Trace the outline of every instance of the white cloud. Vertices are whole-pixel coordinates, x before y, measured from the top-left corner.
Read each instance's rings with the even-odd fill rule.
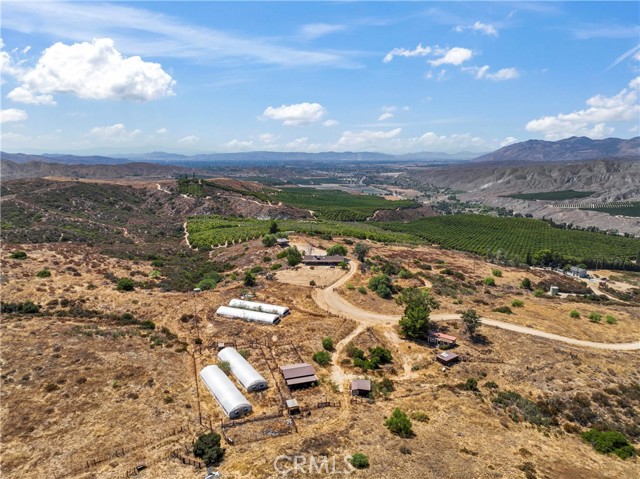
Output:
[[[337,144],[342,148],[351,148],[358,149],[370,147],[378,145],[381,140],[387,140],[395,138],[401,133],[402,129],[397,127],[396,129],[385,131],[364,130],[356,132],[350,131],[344,131]]]
[[[28,116],[24,110],[18,109],[4,109],[0,111],[0,123],[19,122],[27,120]]]
[[[318,103],[306,103],[283,105],[279,107],[274,107],[270,106],[266,108],[262,115],[262,119],[271,119],[283,122],[284,126],[295,126],[320,122],[327,112],[325,108]]]
[[[628,50],[621,55],[612,62],[606,69],[607,71],[611,69],[623,61],[627,58],[632,55],[634,60],[640,60],[640,45],[637,45],[632,48]]]
[[[483,23],[477,20],[474,24],[465,26],[461,25],[455,27],[455,32],[462,32],[465,30],[472,30],[479,33],[490,36],[498,37],[498,32],[496,28],[492,25]]]
[[[332,127],[337,125],[340,123],[336,120],[332,119],[328,119],[321,124],[326,127]]]
[[[394,118],[394,114],[390,112],[385,112],[378,117],[378,121],[385,121],[385,120]]]
[[[259,140],[263,143],[271,144],[272,143],[276,141],[279,137],[279,136],[269,133],[265,133],[258,136]]]
[[[317,144],[309,143],[308,137],[302,137],[293,140],[289,142],[285,145],[287,150],[294,151],[315,152],[320,150],[321,146]]]
[[[638,100],[640,85],[640,77],[636,77],[629,83],[628,87],[620,91],[617,95],[610,97],[599,95],[593,96],[586,101],[589,108],[572,112],[568,114],[560,114],[553,116],[547,116],[527,122],[526,131],[544,134],[546,140],[557,140],[573,136],[588,136],[592,138],[603,138],[609,136],[614,132],[614,128],[607,125],[607,122],[637,121],[640,114],[640,106]]]
[[[57,43],[46,49],[34,67],[18,75],[22,85],[9,93],[8,97],[13,100],[29,103],[51,103],[53,94],[72,94],[85,99],[108,99],[146,101],[173,95],[172,87],[176,83],[162,68],[160,64],[143,61],[139,56],[125,58],[114,46],[113,39],[103,38],[86,42],[69,45]]]
[[[470,49],[458,47],[454,47],[449,49],[438,49],[434,52],[438,55],[441,55],[441,57],[435,60],[430,60],[429,63],[435,67],[446,64],[449,64],[457,66],[472,58],[473,53]]]
[[[427,132],[419,137],[410,138],[405,141],[403,147],[405,149],[413,150],[417,148],[451,152],[457,152],[465,150],[475,150],[487,148],[488,142],[482,138],[466,133],[447,135],[440,135],[434,132]]]
[[[236,139],[233,139],[225,144],[226,147],[231,150],[235,150],[238,151],[250,149],[253,147],[253,142],[249,140],[247,141],[240,140]]]
[[[427,56],[433,51],[431,47],[427,46],[423,48],[421,42],[416,48],[412,50],[408,50],[403,48],[395,48],[386,54],[383,60],[384,64],[392,61],[394,57],[399,56],[404,57]]]
[[[640,50],[638,50],[634,55],[634,60],[640,61]]]
[[[168,133],[168,129],[166,128],[161,128],[157,130],[156,129],[156,133],[162,135],[164,135]]]
[[[462,70],[474,74],[476,79],[487,79],[493,81],[502,81],[506,80],[519,78],[520,75],[517,69],[513,67],[501,69],[494,73],[489,72],[491,66],[486,65],[482,67],[463,67]]]
[[[90,130],[89,135],[94,138],[100,141],[123,143],[132,141],[142,133],[141,129],[136,129],[132,131],[127,130],[124,124],[118,123],[113,125],[107,126],[95,127]]]
[[[200,139],[198,136],[194,135],[189,135],[179,139],[177,142],[182,145],[194,145],[198,143]]]
[[[301,36],[308,40],[315,39],[329,34],[338,32],[346,29],[346,25],[335,24],[317,23],[312,24],[308,24],[304,25],[300,28],[300,32]]]
[[[500,144],[500,147],[504,147],[518,142],[519,141],[517,138],[510,136],[502,140]]]
[[[52,95],[48,94],[38,95],[24,87],[17,87],[7,94],[7,98],[13,101],[18,103],[40,105],[57,105]]]

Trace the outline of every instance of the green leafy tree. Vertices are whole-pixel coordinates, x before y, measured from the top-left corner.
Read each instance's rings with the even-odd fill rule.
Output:
[[[364,262],[366,256],[369,251],[369,247],[366,245],[362,243],[357,243],[354,248],[353,252],[356,257],[360,262]]]
[[[224,457],[225,449],[220,447],[221,436],[215,432],[211,432],[200,435],[194,444],[193,451],[194,456],[203,460],[208,467],[218,465]]]
[[[327,255],[336,255],[345,256],[347,253],[347,249],[344,245],[338,244],[332,246],[327,249]]]
[[[466,329],[470,336],[474,336],[477,330],[482,324],[480,317],[474,309],[470,309],[463,312],[461,316]]]
[[[270,223],[269,232],[272,236],[273,235],[279,232],[279,228],[277,222],[274,220]]]
[[[405,308],[404,313],[399,322],[401,332],[407,337],[417,339],[422,338],[424,339],[428,337],[430,315],[431,311],[439,307],[439,302],[432,297],[428,291],[417,288],[406,288],[402,290],[399,300],[400,304],[404,304]]]
[[[597,452],[604,454],[614,453],[622,459],[626,459],[631,457],[637,455],[637,452],[624,435],[617,431],[600,431],[595,429],[591,429],[582,433],[583,440],[591,444]]]
[[[331,363],[331,354],[327,351],[317,351],[312,357],[312,359],[318,364],[322,366],[326,366]]]
[[[407,415],[400,408],[395,408],[390,417],[385,421],[385,425],[392,433],[397,435],[401,437],[411,437],[413,434],[411,421]]]
[[[249,287],[255,286],[256,282],[256,278],[254,274],[249,271],[246,271],[244,275],[243,282],[244,286]]]
[[[277,241],[274,235],[267,235],[263,237],[262,242],[263,246],[267,247],[271,247],[275,245]]]
[[[287,248],[286,252],[286,256],[288,265],[292,267],[297,265],[301,263],[302,259],[302,253],[294,246],[295,247],[291,247]]]
[[[520,284],[520,288],[528,290],[532,290],[532,284],[530,279],[525,277],[521,282]]]
[[[370,279],[368,285],[369,289],[377,293],[381,298],[386,299],[390,298],[392,294],[392,282],[390,277],[385,274],[381,274],[383,275],[376,276]]]

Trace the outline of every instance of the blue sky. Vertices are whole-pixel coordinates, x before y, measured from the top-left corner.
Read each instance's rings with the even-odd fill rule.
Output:
[[[419,151],[484,152],[531,138],[554,140],[574,136],[629,138],[640,134],[640,4],[636,2],[322,2],[4,2],[1,6],[2,150],[14,152],[139,152],[157,150],[186,153],[264,150],[285,151],[376,151],[399,153]]]

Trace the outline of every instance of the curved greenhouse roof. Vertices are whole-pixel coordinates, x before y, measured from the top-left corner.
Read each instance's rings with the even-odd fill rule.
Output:
[[[231,371],[239,382],[241,383],[246,390],[250,392],[262,390],[267,388],[267,382],[235,348],[227,347],[218,352],[218,358],[229,363]]]
[[[214,365],[204,367],[200,372],[200,377],[225,413],[229,418],[234,419],[252,412],[252,407],[235,385],[219,367]]]
[[[256,322],[270,324],[274,325],[280,323],[280,316],[276,314],[248,310],[244,309],[234,308],[226,306],[221,306],[217,309],[216,314],[227,317],[237,319],[241,319]]]
[[[232,299],[229,303],[230,307],[238,308],[262,312],[276,314],[282,317],[286,316],[290,312],[288,307],[281,306],[264,303],[248,301],[239,299]]]

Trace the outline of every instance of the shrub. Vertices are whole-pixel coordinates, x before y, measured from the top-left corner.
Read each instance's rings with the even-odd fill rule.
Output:
[[[133,291],[135,288],[135,282],[130,278],[121,278],[117,280],[116,285],[116,289],[119,291]]]
[[[582,433],[583,440],[591,444],[597,452],[604,454],[614,453],[622,459],[626,459],[636,455],[637,452],[622,433],[615,431],[600,431],[595,429],[591,429]]]
[[[407,454],[411,454],[411,449],[408,447],[404,445],[402,445],[399,449],[400,453],[407,455]]]
[[[202,280],[196,284],[196,288],[198,288],[202,290],[209,290],[213,289],[217,286],[217,282],[213,279],[209,278]]]
[[[315,287],[316,285],[316,284],[315,280],[311,280],[309,283],[309,284],[311,287]]]
[[[3,313],[35,314],[40,311],[41,306],[30,301],[23,302],[17,303],[6,303],[0,301],[0,312]]]
[[[533,293],[535,297],[542,297],[545,295],[545,291],[539,288],[536,288]]]
[[[272,258],[270,256],[266,255],[265,256],[264,255],[262,259],[263,261],[263,262],[267,263],[272,261]]]
[[[206,433],[199,436],[193,447],[193,455],[202,459],[207,467],[218,465],[222,460],[226,449],[220,447],[221,436],[213,431],[209,433]]]
[[[588,315],[588,319],[592,322],[600,322],[602,319],[602,315],[599,313],[596,312],[592,312]]]
[[[532,288],[532,284],[530,279],[525,277],[521,282],[519,286],[523,289],[531,290]]]
[[[318,364],[322,366],[326,366],[331,363],[331,355],[329,352],[325,351],[317,351],[312,357],[312,359]]]
[[[270,270],[274,271],[279,269],[283,266],[282,265],[281,263],[275,263],[270,266]]]
[[[256,282],[256,278],[255,276],[252,272],[248,271],[244,274],[243,282],[244,286],[249,287],[255,286]]]
[[[287,255],[287,250],[282,250],[276,254],[276,258],[278,259],[282,259],[286,257]]]
[[[410,414],[410,419],[415,420],[421,422],[428,422],[430,419],[428,415],[425,412],[421,411],[415,411]]]
[[[346,256],[347,252],[347,248],[343,245],[339,244],[337,244],[330,247],[326,250],[327,254],[331,256],[335,255]]]
[[[264,270],[262,266],[256,265],[251,268],[250,271],[253,274],[259,274],[263,272]]]
[[[492,275],[496,277],[502,277],[502,271],[499,269],[494,268],[493,270],[492,268]]]
[[[287,261],[288,265],[292,267],[298,265],[302,260],[302,253],[295,247],[290,247],[285,250],[286,252]]]
[[[159,270],[155,270],[155,269],[151,271],[148,276],[152,279],[156,279],[161,277],[161,273]]]
[[[389,430],[391,432],[401,437],[409,437],[413,435],[411,420],[409,418],[400,408],[395,408],[390,417],[385,421],[385,425]]]
[[[507,306],[504,306],[496,308],[492,311],[506,314],[513,314],[512,310],[508,307]]]
[[[610,315],[606,315],[605,318],[606,323],[609,324],[615,324],[617,323],[617,319],[614,316]]]
[[[391,279],[388,275],[384,274],[377,276],[370,279],[368,285],[369,289],[375,292],[380,297],[385,299],[391,298],[392,293],[391,285],[392,287]]]
[[[267,235],[263,237],[262,242],[263,246],[267,247],[271,247],[275,245],[277,241],[274,235]]]
[[[13,259],[23,260],[27,258],[27,253],[23,251],[19,250],[17,251],[15,251],[10,254],[10,258]]]
[[[367,294],[367,290],[364,286],[360,286],[358,289],[358,292],[361,294],[365,295]]]
[[[484,277],[483,283],[488,286],[494,286],[496,285],[495,280],[493,277],[486,277],[485,279]]]
[[[354,468],[361,469],[368,468],[369,466],[369,459],[367,455],[360,453],[354,453],[349,459],[349,461]]]
[[[346,288],[348,290],[354,290],[355,288],[355,286],[351,283],[347,283]]]
[[[460,389],[466,390],[469,391],[479,391],[478,387],[477,386],[477,379],[475,378],[468,378],[465,383],[461,384]]]
[[[497,389],[500,387],[493,381],[489,381],[485,383],[485,387],[491,389]]]
[[[164,261],[160,259],[153,259],[155,260],[151,261],[151,266],[156,268],[163,267],[164,265]]]
[[[217,365],[225,374],[229,374],[231,370],[230,364],[228,361],[220,360],[219,360],[217,364]]]
[[[155,324],[153,321],[149,320],[145,320],[140,323],[140,326],[142,329],[153,330],[155,329]]]
[[[53,383],[48,383],[45,387],[45,391],[48,392],[52,392],[56,391],[60,389],[59,386]]]
[[[524,302],[521,300],[513,300],[511,304],[512,307],[524,307]]]
[[[570,311],[569,316],[572,318],[580,318],[580,314],[577,310],[573,309],[575,310]]]
[[[46,278],[51,277],[51,273],[50,270],[46,269],[44,269],[39,271],[38,271],[36,275],[39,278]]]
[[[322,344],[323,348],[327,351],[332,351],[334,350],[334,346],[333,339],[330,337],[326,337],[322,339]]]
[[[385,376],[382,380],[378,381],[372,381],[372,390],[371,394],[373,397],[382,396],[386,398],[389,394],[395,390],[394,382],[389,378]]]

